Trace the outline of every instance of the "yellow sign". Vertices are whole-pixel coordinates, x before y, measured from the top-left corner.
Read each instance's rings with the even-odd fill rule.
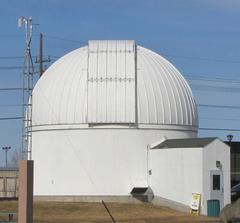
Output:
[[[190,212],[191,214],[195,214],[199,215],[200,213],[201,198],[201,194],[196,193],[192,193],[191,205],[190,206],[191,211]]]

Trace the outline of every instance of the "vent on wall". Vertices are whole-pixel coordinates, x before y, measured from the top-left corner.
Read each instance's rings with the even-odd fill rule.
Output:
[[[146,202],[151,202],[153,200],[154,196],[152,189],[149,187],[134,187],[130,193],[133,197],[139,200]]]

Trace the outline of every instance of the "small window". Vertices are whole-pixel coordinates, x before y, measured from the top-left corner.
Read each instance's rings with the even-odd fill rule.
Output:
[[[213,190],[220,190],[220,175],[213,175]]]

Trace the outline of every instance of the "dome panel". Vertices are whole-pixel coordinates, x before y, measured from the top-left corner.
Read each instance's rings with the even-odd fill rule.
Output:
[[[144,81],[146,86],[142,89],[146,89],[148,97],[154,99],[157,103],[147,103],[148,107],[149,115],[152,117],[157,117],[153,124],[159,124],[182,125],[189,125],[196,126],[198,125],[196,105],[190,88],[185,80],[178,70],[170,63],[165,59],[159,55],[149,50],[142,47],[137,47],[139,48],[138,52],[139,64],[138,76],[146,76]],[[149,120],[142,119],[143,123],[151,123],[151,121]],[[140,81],[144,79],[139,78]],[[138,92],[141,90],[139,88]]]
[[[33,93],[33,126],[66,125],[89,124],[112,124],[116,125],[127,124],[145,125],[188,126],[192,129],[197,129],[198,123],[197,112],[195,102],[190,88],[186,81],[177,69],[165,59],[152,51],[140,46],[136,46],[134,41],[127,40],[123,41],[115,41],[89,41],[88,46],[82,47],[67,54],[54,63],[44,74],[35,86]]]

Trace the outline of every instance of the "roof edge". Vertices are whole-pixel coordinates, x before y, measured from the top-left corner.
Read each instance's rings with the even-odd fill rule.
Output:
[[[221,141],[219,138],[215,137],[206,137],[202,138],[189,138],[171,139],[167,139],[161,143],[157,146],[151,149],[163,149],[180,148],[198,148],[205,147],[217,139]]]

